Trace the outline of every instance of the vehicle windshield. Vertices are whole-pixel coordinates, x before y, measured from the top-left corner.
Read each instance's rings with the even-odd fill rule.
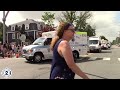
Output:
[[[98,44],[98,40],[89,40],[89,44]]]
[[[44,42],[45,38],[40,38],[36,39],[33,43],[33,45],[40,45]]]

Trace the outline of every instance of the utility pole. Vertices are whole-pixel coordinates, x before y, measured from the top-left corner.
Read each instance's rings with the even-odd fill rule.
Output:
[[[3,12],[3,20],[2,18],[3,22],[3,43],[7,42],[6,41],[6,31],[5,24],[6,18],[9,12],[10,11],[7,11],[6,15],[4,10]]]

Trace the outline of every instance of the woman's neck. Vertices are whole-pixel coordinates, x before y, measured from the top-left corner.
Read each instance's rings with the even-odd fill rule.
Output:
[[[62,36],[64,37],[60,38],[69,42],[71,40],[67,37]]]

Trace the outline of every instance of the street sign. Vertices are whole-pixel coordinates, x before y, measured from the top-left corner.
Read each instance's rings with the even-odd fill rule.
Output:
[[[22,34],[19,39],[23,42],[25,42],[26,38],[26,35]]]

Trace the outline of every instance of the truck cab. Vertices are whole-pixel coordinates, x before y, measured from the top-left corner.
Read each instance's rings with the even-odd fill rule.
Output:
[[[52,51],[51,51],[49,46],[52,39],[52,38],[43,37],[39,37],[39,38],[35,40],[32,44],[24,47],[22,49],[23,54],[22,54],[25,59],[26,57],[26,60],[31,61],[37,62],[41,62],[43,60],[52,58]]]
[[[96,51],[100,53],[101,51],[101,39],[98,37],[92,36],[94,37],[89,37],[89,47],[90,53],[92,51]]]

